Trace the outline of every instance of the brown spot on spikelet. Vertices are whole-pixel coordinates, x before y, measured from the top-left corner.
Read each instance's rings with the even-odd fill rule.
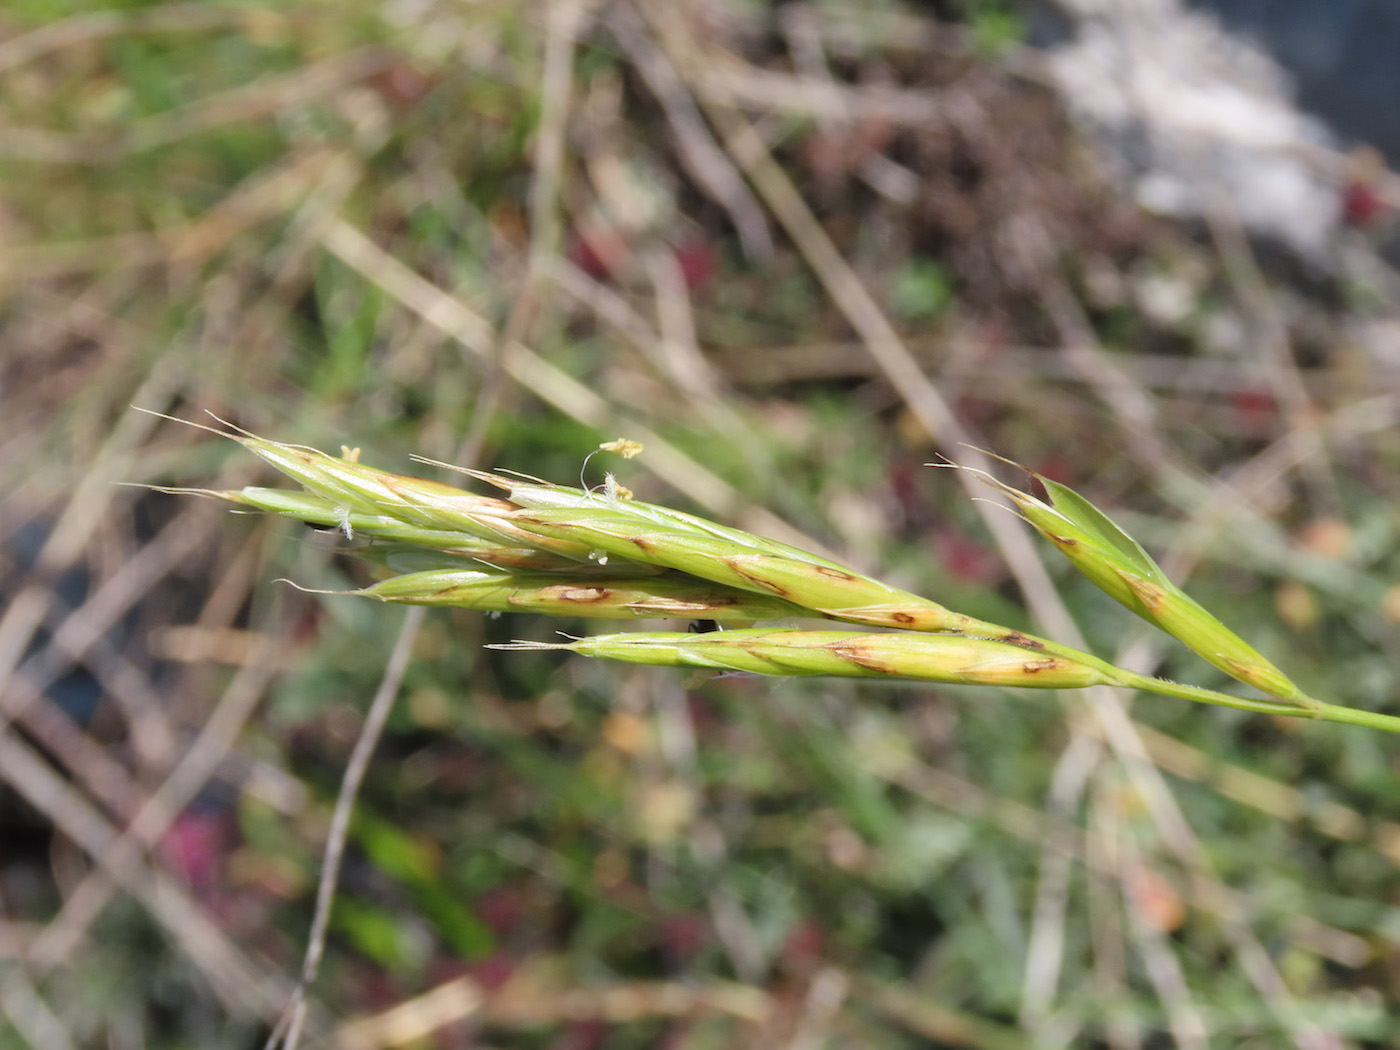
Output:
[[[846,641],[829,643],[824,647],[842,659],[879,674],[896,674],[896,670],[887,661],[883,660],[872,654],[863,646]]]
[[[1029,675],[1034,675],[1042,671],[1055,670],[1060,667],[1061,661],[1054,658],[1047,658],[1042,660],[1022,662],[1022,671]]]
[[[1016,631],[1012,631],[1003,636],[1000,640],[1019,647],[1039,650],[1043,650],[1045,647],[1044,643],[1037,639],[1032,638]]]
[[[917,618],[913,615],[907,612],[899,611],[895,611],[888,616],[892,622],[899,624],[907,625],[914,624]]]
[[[551,528],[563,530],[573,530],[583,527],[577,523],[566,521],[558,521],[546,522],[539,518],[528,514],[522,514],[517,511],[510,515],[510,519],[516,522],[522,523],[526,526],[533,525],[547,525]]]
[[[836,568],[818,565],[811,566],[818,574],[850,582],[860,579],[853,574]]]
[[[640,536],[632,536],[627,538],[641,551],[645,553],[649,553],[655,548],[655,544],[651,540],[646,537]]]
[[[1129,580],[1129,585],[1134,595],[1149,612],[1155,614],[1159,612],[1166,603],[1169,593],[1164,589],[1145,580]]]
[[[727,565],[736,575],[765,590],[783,597],[789,597],[788,590],[775,582],[758,576],[751,572],[746,570],[743,557],[731,557],[722,559],[723,564]]]

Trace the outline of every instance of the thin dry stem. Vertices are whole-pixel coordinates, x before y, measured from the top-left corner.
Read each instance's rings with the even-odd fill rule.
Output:
[[[0,1015],[31,1046],[45,1050],[74,1050],[76,1045],[69,1030],[23,971],[15,967],[7,967],[0,977]]]
[[[267,1046],[293,1050],[297,1047],[307,1015],[306,998],[318,974],[329,930],[329,922],[354,805],[366,771],[398,692],[426,611],[416,607],[407,613],[345,770],[333,812],[323,859],[311,929],[299,979],[285,1007],[283,1021],[269,1038]]]
[[[773,245],[765,215],[727,155],[716,144],[688,88],[663,49],[658,48],[646,31],[644,24],[630,4],[613,4],[606,16],[606,23],[661,105],[677,142],[679,158],[700,187],[728,212],[750,261],[758,265],[772,259]]]
[[[136,450],[155,426],[149,418],[133,412],[121,418],[88,471],[74,487],[67,504],[35,561],[36,573],[57,572],[75,563],[103,517],[102,512],[115,490],[112,483],[130,472]],[[0,692],[1,694],[55,598],[50,588],[32,583],[13,597],[0,616]],[[136,399],[144,403],[157,403],[172,397],[181,377],[175,354],[167,355],[142,384]]]
[[[550,259],[557,255],[561,236],[558,203],[566,141],[566,130],[572,101],[574,49],[584,10],[583,0],[554,0],[547,9],[540,121],[533,158],[535,170],[530,193],[530,238],[524,282],[514,297],[514,304],[504,325],[496,335],[484,356],[484,377],[470,429],[458,448],[458,459],[471,463],[480,462],[490,424],[502,407],[507,394],[505,361],[516,347],[523,344],[542,306],[542,292]]]
[[[1115,849],[1114,857],[1120,868],[1129,930],[1146,974],[1166,1012],[1168,1026],[1181,1050],[1209,1050],[1210,1030],[1187,984],[1174,948],[1163,932],[1144,915],[1142,904],[1135,896],[1134,887],[1143,887],[1147,878],[1146,864],[1131,836],[1125,833],[1111,841]]]

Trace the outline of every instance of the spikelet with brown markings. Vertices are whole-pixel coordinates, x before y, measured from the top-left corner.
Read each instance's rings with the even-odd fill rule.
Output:
[[[563,649],[583,655],[646,664],[695,667],[777,676],[830,676],[900,678],[949,683],[1038,688],[1077,688],[1110,683],[1097,666],[1064,657],[1032,652],[1001,642],[960,636],[894,632],[865,634],[855,632],[770,629],[748,629],[690,633],[629,633],[593,636],[566,643],[515,642],[495,647],[517,650]]]

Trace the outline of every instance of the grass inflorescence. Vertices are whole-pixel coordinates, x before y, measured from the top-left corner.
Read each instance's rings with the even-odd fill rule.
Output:
[[[703,632],[630,632],[548,643],[518,642],[502,647],[518,650],[556,649],[628,662],[771,675],[876,677],[1042,689],[1117,686],[1255,712],[1328,720],[1400,732],[1400,718],[1326,703],[1314,698],[1172,582],[1136,541],[1079,493],[1039,475],[1048,503],[976,471],[1011,500],[1024,519],[1061,551],[1080,572],[1125,607],[1180,641],[1213,665],[1265,695],[1246,697],[1142,675],[1075,648],[964,614],[791,545],[636,499],[614,481],[597,491],[477,470],[464,472],[507,493],[507,497],[484,496],[431,480],[381,471],[358,462],[358,451],[335,455],[239,433],[233,439],[301,485],[303,493],[254,487],[226,491],[189,490],[340,531],[385,572],[383,580],[351,593],[388,602],[590,618],[674,617],[713,622],[717,629]],[[814,618],[880,629],[879,633],[777,627],[746,629],[755,621]]]

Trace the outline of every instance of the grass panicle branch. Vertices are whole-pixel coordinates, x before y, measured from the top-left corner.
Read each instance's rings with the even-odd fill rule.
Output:
[[[228,491],[183,489],[335,530],[360,544],[353,551],[379,566],[385,578],[351,593],[388,602],[593,618],[681,618],[740,624],[818,618],[880,628],[880,633],[774,628],[606,634],[559,643],[519,642],[497,648],[558,651],[630,662],[767,675],[877,677],[1013,687],[1069,689],[1109,685],[1261,713],[1327,720],[1400,733],[1400,717],[1327,704],[1306,695],[1291,679],[1171,582],[1137,542],[1079,493],[1036,474],[1049,502],[1008,486],[985,472],[974,473],[1010,498],[1018,512],[1100,588],[1139,616],[1177,638],[1220,670],[1266,695],[1255,699],[1138,674],[1080,650],[960,613],[796,547],[634,498],[611,478],[599,492],[478,470],[464,472],[507,493],[507,498],[484,496],[426,479],[380,471],[359,463],[357,451],[335,457],[313,449],[236,433],[232,438],[301,485],[303,492],[257,487]]]
[[[1097,507],[1070,488],[1034,472],[1027,474],[1046,490],[1049,502],[1007,485],[981,470],[972,472],[1011,499],[1022,518],[1060,550],[1077,570],[1130,611],[1187,645],[1195,653],[1229,675],[1269,695],[1309,708],[1316,703],[1277,667],[1172,582],[1139,544]]]
[[[534,612],[548,615],[593,618],[641,617],[706,619],[724,622],[781,619],[809,615],[801,607],[778,599],[730,588],[674,573],[633,579],[558,573],[549,574],[448,570],[432,570],[397,575],[353,593],[387,602],[458,607],[491,612]]]
[[[767,675],[873,677],[1034,688],[1077,688],[1111,683],[1094,664],[1039,653],[1002,642],[963,636],[893,632],[867,634],[841,631],[742,629],[693,633],[647,632],[592,636],[566,643],[512,643],[503,647],[516,650],[564,649],[583,655],[644,664],[693,667]]]
[[[822,616],[856,623],[930,631],[967,630],[975,621],[927,599],[893,587],[799,548],[657,505],[564,487],[519,481],[476,471],[475,476],[509,490],[511,502],[522,507],[510,519],[532,535],[579,542],[613,557],[667,568],[758,594],[776,596]]]

